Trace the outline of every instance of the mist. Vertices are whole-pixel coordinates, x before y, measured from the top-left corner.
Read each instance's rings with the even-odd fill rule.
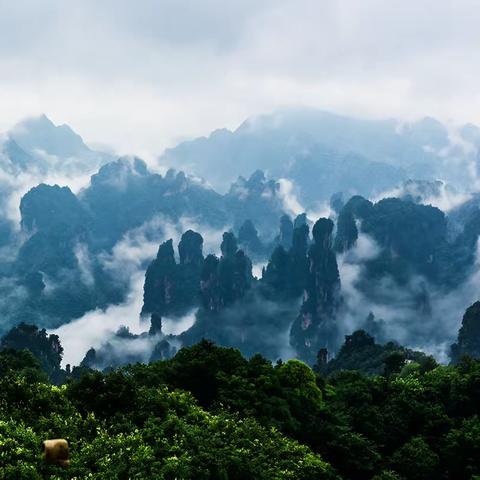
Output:
[[[410,278],[407,285],[400,286],[388,275],[375,284],[375,297],[365,294],[359,285],[366,279],[365,262],[376,258],[381,250],[378,244],[365,233],[360,233],[357,241],[353,248],[337,257],[342,287],[343,304],[339,317],[339,326],[344,335],[351,334],[354,330],[367,328],[366,317],[372,312],[379,323],[377,332],[369,332],[378,335],[377,341],[383,342],[393,340],[404,346],[423,351],[434,356],[440,363],[448,363],[451,344],[455,341],[465,309],[477,300],[480,289],[480,260],[478,241],[475,262],[467,279],[456,288],[447,292],[442,288],[431,283],[424,277],[415,275]],[[425,293],[428,299],[427,311],[421,312],[414,300]]]
[[[219,253],[223,229],[216,230],[197,223],[194,219],[181,217],[176,224],[159,214],[141,226],[127,232],[123,237],[112,249],[111,253],[102,252],[99,256],[100,262],[112,281],[122,286],[127,292],[124,303],[88,312],[79,318],[49,332],[58,335],[64,348],[63,364],[78,365],[91,347],[96,349],[108,348],[111,358],[118,361],[123,349],[137,359],[147,361],[158,338],[125,339],[114,336],[120,327],[127,327],[133,335],[146,334],[150,327],[149,320],[140,317],[143,303],[143,288],[145,277],[145,272],[149,262],[155,258],[159,245],[167,239],[173,239],[175,246],[179,242],[182,234],[189,229],[201,232],[204,242],[204,253]],[[180,318],[166,317],[162,320],[162,330],[165,335],[179,335],[194,324],[197,308]],[[88,253],[83,246],[77,246],[76,253],[82,264],[81,273],[89,279]]]
[[[119,305],[113,305],[104,310],[99,309],[86,313],[82,318],[75,320],[49,332],[58,335],[64,349],[62,364],[78,365],[91,347],[97,349],[112,338],[120,326],[128,327],[131,332],[135,334],[142,333],[145,329],[145,324],[139,319],[143,300],[143,284],[144,278],[142,272],[138,271],[131,275],[130,290],[124,303]]]
[[[162,317],[162,333],[166,335],[178,336],[179,335],[193,326],[196,320],[196,315],[198,311],[198,308],[193,308],[190,312],[183,316],[179,317]]]

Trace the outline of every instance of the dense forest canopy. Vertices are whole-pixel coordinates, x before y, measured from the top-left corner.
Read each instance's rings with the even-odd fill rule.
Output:
[[[325,364],[321,354],[314,370],[298,360],[272,363],[258,354],[246,360],[237,349],[219,347],[208,341],[180,350],[172,359],[145,364],[136,364],[102,373],[84,368],[66,372],[61,386],[50,383],[38,357],[28,351],[5,348],[0,352],[0,478],[7,480],[52,478],[126,479],[130,478],[253,479],[471,479],[480,474],[480,362],[465,357],[455,366],[439,366],[432,359],[392,345],[381,348],[366,332],[357,332],[345,341],[337,360]],[[45,438],[68,438],[72,461],[67,469],[43,463],[39,445]],[[360,370],[352,370],[353,361]]]

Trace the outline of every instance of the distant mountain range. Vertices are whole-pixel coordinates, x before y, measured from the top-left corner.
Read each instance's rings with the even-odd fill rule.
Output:
[[[91,149],[68,125],[56,126],[45,116],[23,121],[1,137],[0,217],[0,333],[23,320],[52,329],[98,309],[102,311],[128,300],[133,278],[142,278],[152,260],[146,285],[143,312],[154,316],[152,327],[160,328],[162,316],[173,324],[187,315],[195,324],[159,347],[156,356],[168,356],[180,344],[191,344],[206,335],[251,354],[258,348],[272,358],[284,352],[312,361],[320,347],[338,348],[342,336],[361,326],[381,340],[399,340],[411,347],[427,345],[445,358],[464,309],[477,298],[477,243],[480,230],[480,197],[477,191],[477,164],[480,130],[471,124],[454,130],[429,117],[414,123],[358,120],[318,111],[300,110],[279,112],[247,120],[236,131],[219,130],[204,138],[188,141],[164,152],[159,160],[167,172],[161,175],[136,156],[119,158]],[[186,235],[177,257],[173,247]],[[202,238],[200,253],[195,242]]]
[[[263,171],[268,178],[279,179],[285,178],[293,181],[294,192],[305,209],[310,209],[340,190],[347,196],[355,194],[371,197],[396,187],[405,180],[442,180],[463,191],[476,187],[480,130],[476,125],[468,124],[455,128],[428,117],[413,123],[405,123],[395,120],[363,120],[316,110],[298,109],[281,111],[248,119],[235,130],[219,129],[205,137],[189,140],[165,151],[159,158],[160,164],[167,168],[172,167],[201,177],[219,192],[226,192],[231,184],[240,176],[248,178],[257,170]],[[4,170],[12,174],[27,170],[70,174],[93,173],[102,165],[116,159],[112,155],[91,149],[68,125],[55,125],[46,115],[23,120],[4,135],[0,147],[0,161]]]
[[[371,196],[392,188],[408,178],[427,180],[441,179],[463,188],[472,186],[477,174],[478,148],[480,144],[480,128],[469,124],[453,130],[434,119],[427,118],[411,123],[404,123],[394,120],[362,120],[316,110],[301,109],[282,111],[249,119],[233,131],[223,129],[214,131],[210,136],[184,142],[164,153],[159,160],[163,163],[180,166],[208,179],[217,188],[222,189],[237,176],[247,174],[259,168],[274,178],[288,178],[294,181],[299,198],[304,202],[306,208],[311,208],[318,201],[327,199],[335,192],[342,191],[349,195],[356,194]]]
[[[45,115],[27,119],[14,126],[6,135],[6,140],[3,146],[3,153],[10,161],[13,166],[20,170],[33,169],[45,173],[51,169],[57,172],[74,173],[90,172],[98,168],[103,164],[114,159],[111,155],[93,150],[86,145],[81,137],[65,124],[57,126]]]

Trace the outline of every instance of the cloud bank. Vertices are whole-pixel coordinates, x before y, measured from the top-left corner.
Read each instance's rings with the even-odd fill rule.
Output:
[[[182,138],[205,134],[220,126],[235,127],[248,116],[286,106],[311,106],[359,116],[414,118],[428,114],[447,120],[480,122],[480,97],[477,86],[480,69],[478,61],[480,10],[475,0],[405,2],[400,0],[340,0],[275,0],[232,2],[209,0],[198,2],[187,0],[144,0],[140,4],[126,0],[84,1],[73,4],[55,0],[23,0],[15,2],[2,2],[0,7],[0,102],[2,106],[1,131],[23,116],[47,112],[58,122],[70,124],[92,143],[108,142],[122,153],[157,153]]]

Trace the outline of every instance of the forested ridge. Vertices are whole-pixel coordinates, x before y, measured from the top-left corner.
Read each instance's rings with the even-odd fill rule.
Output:
[[[53,385],[36,357],[27,350],[3,349],[0,354],[0,474],[1,480],[82,478],[105,479],[152,478],[169,479],[470,479],[480,475],[480,362],[464,356],[456,366],[438,366],[431,357],[414,355],[401,347],[375,345],[364,331],[348,336],[334,364],[330,362],[328,375],[321,355],[314,369],[297,360],[273,363],[258,355],[247,359],[236,349],[220,347],[205,340],[191,347],[181,349],[172,359],[145,364],[137,364],[103,372],[80,368],[68,372],[62,385]],[[71,450],[71,465],[66,469],[44,465],[39,447],[43,439],[56,437],[68,438]],[[375,354],[383,371],[374,375],[342,368],[355,358],[359,368],[370,371]]]

